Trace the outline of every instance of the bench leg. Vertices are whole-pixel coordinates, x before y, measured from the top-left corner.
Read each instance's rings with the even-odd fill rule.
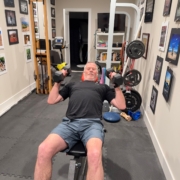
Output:
[[[76,160],[72,159],[74,160],[70,160],[69,168],[68,179],[69,180],[74,180],[75,176],[76,162]]]

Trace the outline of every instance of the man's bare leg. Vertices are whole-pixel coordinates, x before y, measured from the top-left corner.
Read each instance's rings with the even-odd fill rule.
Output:
[[[37,158],[34,175],[34,180],[49,180],[51,179],[52,169],[52,157],[58,152],[66,148],[67,146],[66,142],[58,135],[54,134],[50,134],[40,145],[38,149],[38,153]]]
[[[91,138],[87,143],[86,147],[87,149],[88,168],[87,176],[87,180],[102,180],[104,179],[104,175],[102,163],[102,141],[100,139],[96,138]]]

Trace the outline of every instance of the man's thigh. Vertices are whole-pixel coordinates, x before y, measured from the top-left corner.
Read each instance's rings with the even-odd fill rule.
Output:
[[[82,141],[85,146],[86,146],[88,141],[93,138],[97,138],[101,140],[103,144],[104,140],[104,127],[102,123],[100,122],[102,121],[94,121],[92,120],[91,122],[87,122],[87,128],[84,129],[83,134],[82,132],[80,136]]]
[[[61,123],[55,128],[51,131],[51,134],[56,134],[60,136],[67,144],[69,146],[63,151],[67,151],[66,152],[74,146],[79,139],[79,135],[77,133],[78,123],[77,125],[75,121],[71,122],[67,120],[63,120],[63,122]]]

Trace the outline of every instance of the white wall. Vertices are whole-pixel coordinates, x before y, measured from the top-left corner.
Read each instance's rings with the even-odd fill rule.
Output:
[[[25,48],[23,42],[23,37],[21,27],[20,19],[21,17],[25,17],[29,18],[29,15],[20,14],[19,7],[19,2],[15,0],[15,6],[14,8],[4,7],[4,1],[0,1],[0,27],[2,28],[4,44],[4,49],[0,49],[0,53],[4,53],[5,54],[7,69],[7,73],[0,75],[0,90],[1,88],[0,97],[0,115],[1,115],[8,109],[31,91],[35,86],[33,76],[34,67],[33,64],[33,59],[32,61],[27,63],[25,59]],[[6,23],[5,14],[5,9],[10,10],[12,10],[16,12],[16,16],[17,26],[13,27],[7,27]],[[18,29],[19,43],[20,44],[9,45],[9,43],[7,33],[7,29]]]
[[[153,141],[160,160],[162,166],[168,180],[174,179],[179,180],[180,178],[180,139],[179,141],[180,133],[179,109],[180,95],[180,80],[179,82],[180,74],[180,63],[176,66],[168,63],[165,59],[171,31],[172,28],[179,28],[178,24],[174,22],[175,12],[176,12],[177,0],[172,1],[170,16],[164,17],[163,16],[164,1],[159,1],[155,1],[155,3],[153,19],[153,23],[143,23],[142,28],[142,33],[150,33],[150,39],[147,59],[142,58],[136,61],[135,66],[142,74],[142,80],[137,89],[142,96],[143,102],[142,104],[144,112],[144,118],[145,120]],[[165,74],[168,65],[170,66],[174,73],[174,78],[170,97],[169,102],[166,102],[162,94],[164,82]],[[165,50],[163,53],[158,50],[159,41],[160,39],[161,25],[165,21],[169,21],[168,35],[167,38]],[[159,86],[153,81],[154,69],[157,56],[161,56],[163,59],[163,66]],[[158,91],[158,96],[155,114],[153,114],[150,108],[150,101],[152,89],[153,84]]]
[[[78,9],[83,8],[91,9],[91,32],[90,30],[91,36],[90,49],[90,56],[90,60],[94,60],[95,58],[94,39],[94,34],[97,28],[97,13],[108,12],[110,11],[110,0],[90,0],[92,1],[86,0],[78,0],[74,1],[70,0],[59,0],[61,1],[56,1],[56,6],[58,10],[59,11],[56,11],[58,21],[56,22],[57,28],[57,36],[64,36],[63,16],[63,9],[67,9],[78,8]],[[120,7],[116,8],[116,11],[126,11],[130,14],[133,19],[134,15],[133,13],[135,11],[131,8],[118,8]],[[134,3],[134,0],[126,0],[126,3]],[[123,2],[125,1],[123,0],[117,0],[118,3]],[[133,23],[134,21],[132,19],[131,27],[133,27]]]
[[[15,7],[4,7],[4,1],[0,1],[0,26],[2,30],[3,34],[4,45],[4,49],[0,49],[0,54],[3,53],[5,54],[7,70],[7,73],[0,75],[0,87],[1,91],[0,96],[0,116],[8,110],[20,100],[32,91],[36,87],[34,79],[34,63],[33,54],[32,54],[32,61],[26,63],[25,52],[25,47],[23,43],[23,37],[21,27],[20,18],[25,17],[29,19],[30,29],[29,33],[31,34],[30,14],[28,8],[28,15],[20,14],[19,7],[19,1],[15,1]],[[40,38],[45,38],[44,23],[43,6],[42,2],[37,3],[38,10],[39,28]],[[16,15],[17,26],[13,27],[7,27],[6,22],[5,16],[4,9],[15,11]],[[7,29],[18,29],[19,44],[9,45],[7,33]],[[47,4],[48,34],[49,39],[52,39],[51,16],[51,7],[57,7],[52,5],[51,5],[49,0],[47,0]],[[32,52],[33,53],[33,49],[31,48]]]

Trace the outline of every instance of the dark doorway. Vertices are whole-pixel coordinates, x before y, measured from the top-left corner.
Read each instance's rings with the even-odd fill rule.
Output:
[[[81,68],[77,67],[77,65],[85,64],[87,62],[88,52],[88,12],[71,12],[69,13],[70,31],[70,55],[71,69],[74,70],[84,70]]]

